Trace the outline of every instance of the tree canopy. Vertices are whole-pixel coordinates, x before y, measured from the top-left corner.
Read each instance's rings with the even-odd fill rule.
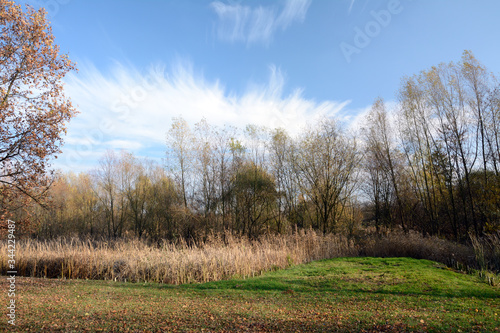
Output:
[[[0,42],[0,199],[2,219],[6,218],[10,212],[23,204],[22,202],[28,198],[41,202],[46,189],[51,180],[47,171],[49,160],[59,152],[66,124],[77,112],[64,93],[62,79],[70,71],[75,70],[75,66],[65,54],[60,54],[59,46],[54,43],[52,31],[43,8],[37,11],[28,5],[24,12],[20,5],[16,5],[13,1],[0,0],[0,25],[1,29]]]

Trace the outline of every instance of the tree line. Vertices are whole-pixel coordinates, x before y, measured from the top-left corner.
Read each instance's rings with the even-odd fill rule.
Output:
[[[434,235],[441,235],[458,240],[466,240],[471,232],[477,235],[499,231],[500,224],[500,178],[499,174],[500,150],[500,94],[498,81],[477,60],[470,51],[465,51],[460,61],[440,64],[411,77],[403,77],[398,93],[398,104],[395,111],[390,112],[382,99],[377,100],[367,116],[367,126],[362,130],[364,145],[364,162],[367,173],[365,191],[370,199],[370,212],[376,225],[399,226],[405,230],[414,229]]]
[[[397,94],[397,103],[387,104],[381,99],[376,99],[356,133],[349,133],[338,120],[325,117],[306,127],[298,135],[292,136],[283,129],[272,129],[251,125],[242,130],[228,126],[223,127],[213,126],[203,119],[192,127],[182,118],[174,118],[166,136],[166,165],[139,159],[129,153],[108,151],[94,170],[85,173],[59,175],[49,192],[50,205],[43,207],[34,204],[29,206],[30,218],[37,221],[36,234],[47,238],[67,233],[113,238],[131,235],[156,239],[197,239],[210,233],[228,231],[255,238],[264,233],[283,233],[295,228],[312,228],[325,233],[343,233],[351,235],[363,224],[383,228],[412,230],[462,241],[468,239],[470,233],[481,235],[498,231],[500,227],[500,98],[498,81],[466,50],[460,62],[437,65],[414,76],[403,78]]]
[[[284,233],[294,227],[318,229],[326,233],[352,228],[357,218],[354,192],[359,184],[359,167],[361,153],[356,147],[356,139],[346,134],[336,120],[324,118],[293,140],[283,129],[271,130],[251,125],[240,131],[231,127],[218,128],[202,120],[191,129],[183,118],[174,118],[167,135],[166,165],[136,158],[130,153],[109,151],[102,157],[98,167],[91,171],[78,174],[60,174],[52,186],[49,195],[50,205],[44,207],[33,204],[28,210],[32,219],[37,221],[36,235],[43,237],[77,234],[113,238],[131,234],[138,237],[177,239],[177,238],[198,239],[212,233],[228,231],[255,238],[264,233]]]
[[[16,220],[18,231],[46,237],[73,234],[114,238],[132,234],[138,237],[163,238],[197,238],[212,232],[231,231],[252,237],[268,232],[285,232],[295,227],[315,229],[324,233],[337,232],[352,234],[362,223],[380,228],[412,229],[461,241],[468,239],[470,233],[480,236],[500,230],[500,87],[496,78],[468,51],[464,52],[460,61],[440,64],[401,81],[394,103],[387,104],[381,98],[375,101],[358,132],[350,133],[335,119],[323,118],[293,137],[283,129],[270,129],[250,125],[243,129],[213,126],[203,119],[192,128],[181,118],[175,118],[167,134],[167,163],[163,165],[139,159],[126,152],[107,152],[94,170],[78,174],[52,174],[48,168],[52,157],[59,153],[67,123],[78,113],[64,93],[62,78],[76,67],[65,54],[60,54],[44,10],[35,10],[27,5],[26,11],[12,1],[0,1],[3,32],[0,45],[0,143],[0,232],[6,232],[8,218]]]

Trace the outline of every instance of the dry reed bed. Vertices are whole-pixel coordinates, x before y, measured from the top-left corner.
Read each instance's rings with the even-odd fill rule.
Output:
[[[333,235],[319,236],[314,231],[302,232],[293,235],[283,236],[267,236],[255,241],[227,235],[223,239],[214,235],[202,244],[188,246],[185,242],[174,244],[165,242],[160,246],[150,246],[146,242],[135,239],[112,242],[101,242],[83,241],[76,239],[61,239],[45,242],[30,240],[18,241],[16,248],[16,263],[18,274],[25,276],[57,278],[101,279],[140,282],[144,281],[174,284],[215,281],[235,277],[247,277],[257,275],[264,271],[288,267],[292,264],[298,264],[320,259],[344,256],[353,256],[358,254],[356,247],[343,236]],[[0,243],[0,272],[7,272],[7,247],[5,243]]]
[[[417,259],[425,259],[439,262],[454,268],[463,269],[472,268],[477,266],[473,248],[433,236],[424,237],[419,233],[412,231],[407,233],[399,232],[393,232],[383,236],[378,236],[374,235],[367,238],[362,247],[361,255],[376,257],[409,257]]]
[[[315,260],[351,256],[396,257],[408,257],[433,260],[461,270],[483,269],[481,263],[486,262],[491,270],[494,262],[498,263],[500,244],[500,236],[486,240],[474,240],[479,244],[485,244],[484,251],[478,251],[478,245],[469,247],[435,237],[423,237],[418,233],[389,232],[384,235],[373,233],[363,233],[357,236],[355,241],[340,235],[321,235],[312,230],[303,230],[292,234],[265,236],[253,241],[228,234],[211,237],[204,243],[189,245],[184,242],[176,244],[165,242],[158,246],[149,245],[146,241],[135,239],[106,242],[84,241],[76,239],[61,239],[49,241],[23,240],[17,242],[16,251],[16,268],[19,275],[35,277],[112,280],[138,282],[156,282],[174,284],[215,281],[237,277],[250,277],[269,270],[285,268],[293,264],[306,263]],[[4,274],[8,271],[7,242],[0,242],[0,273]]]

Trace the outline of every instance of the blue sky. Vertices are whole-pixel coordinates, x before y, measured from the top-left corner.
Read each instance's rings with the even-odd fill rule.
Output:
[[[87,170],[97,165],[97,161],[106,149],[123,149],[158,160],[165,155],[165,135],[171,124],[172,117],[182,116],[192,125],[204,117],[215,126],[232,125],[242,128],[249,123],[286,128],[293,134],[298,133],[301,127],[322,115],[335,116],[353,127],[378,96],[393,102],[401,77],[415,74],[438,63],[459,60],[463,50],[468,49],[492,72],[499,74],[500,32],[500,1],[446,0],[439,1],[318,0],[263,1],[153,0],[136,1],[128,0],[26,0],[30,5],[47,7],[56,41],[64,52],[78,63],[79,72],[65,78],[67,93],[81,113],[70,122],[62,155],[52,164],[55,168],[78,171]]]

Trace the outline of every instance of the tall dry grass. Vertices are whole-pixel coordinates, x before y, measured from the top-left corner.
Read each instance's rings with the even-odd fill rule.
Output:
[[[281,236],[267,236],[254,241],[226,234],[222,237],[213,235],[206,242],[189,246],[184,242],[177,244],[165,242],[159,246],[153,246],[136,239],[111,242],[96,242],[73,239],[61,239],[50,241],[23,240],[17,243],[16,263],[18,274],[25,276],[57,278],[101,279],[140,282],[144,281],[177,284],[214,281],[236,277],[247,277],[256,275],[264,271],[288,267],[293,264],[298,264],[320,259],[344,256],[353,256],[358,254],[356,247],[344,237],[332,235],[320,236],[314,231],[302,231],[293,235]],[[0,272],[7,272],[7,244],[0,243]]]
[[[479,267],[483,270],[489,270],[495,272],[500,273],[500,230],[495,233],[486,235],[480,238],[472,234],[470,236]]]
[[[482,263],[487,263],[489,269],[498,264],[500,244],[500,235],[492,236],[487,239],[473,239],[474,248],[434,237],[425,237],[415,232],[406,233],[393,231],[380,234],[366,231],[358,234],[356,240],[347,238],[341,235],[321,235],[312,230],[303,230],[292,234],[265,236],[257,240],[253,240],[228,234],[209,237],[207,241],[197,244],[163,242],[159,245],[151,245],[144,241],[136,239],[120,240],[108,242],[61,238],[57,240],[47,241],[25,240],[18,241],[16,245],[16,267],[19,275],[37,277],[83,279],[95,279],[140,282],[156,282],[174,284],[215,281],[237,277],[248,277],[257,275],[264,271],[285,268],[295,264],[299,264],[321,259],[352,256],[395,257],[408,257],[438,261],[456,269],[467,271],[482,268]],[[0,242],[0,273],[4,274],[8,271],[7,242]]]
[[[500,284],[500,233],[498,230],[496,233],[485,235],[480,238],[470,233],[470,236],[476,259],[479,271],[478,274],[482,280],[491,285],[496,285]]]
[[[439,262],[451,267],[462,270],[466,270],[477,266],[474,250],[471,247],[434,236],[423,237],[421,233],[410,231],[406,233],[399,231],[391,231],[393,232],[382,234],[372,234],[371,237],[367,237],[360,246],[361,250],[361,255],[376,257],[409,257],[417,259],[425,259]]]

